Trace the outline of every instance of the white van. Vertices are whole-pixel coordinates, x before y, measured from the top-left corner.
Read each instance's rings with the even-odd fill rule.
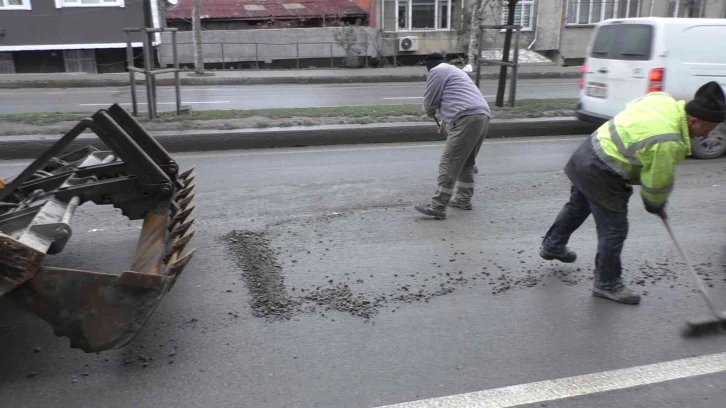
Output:
[[[580,101],[577,108],[577,116],[580,120],[599,123],[608,120],[624,109],[627,103],[652,91],[665,91],[677,99],[690,100],[698,88],[707,82],[716,81],[726,90],[726,19],[676,18],[627,18],[606,20],[597,24],[587,49],[587,56],[582,69],[583,75],[580,86]],[[720,157],[726,152],[726,125],[721,125],[706,138],[693,141],[693,155],[697,158],[708,159]]]

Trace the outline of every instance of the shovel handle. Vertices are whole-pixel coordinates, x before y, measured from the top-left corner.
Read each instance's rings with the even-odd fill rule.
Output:
[[[674,233],[671,228],[667,218],[661,216],[661,220],[662,220],[675,246],[685,262],[689,271],[693,276],[697,284],[699,291],[704,298],[709,307],[715,316],[720,319],[722,318],[711,299],[707,292],[705,285],[702,280],[695,271],[685,253],[682,249],[677,240]]]

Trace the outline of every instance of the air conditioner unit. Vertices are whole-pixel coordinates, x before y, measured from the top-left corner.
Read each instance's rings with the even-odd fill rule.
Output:
[[[404,37],[398,37],[398,51],[419,51],[419,41],[418,37],[412,36],[408,36]]]

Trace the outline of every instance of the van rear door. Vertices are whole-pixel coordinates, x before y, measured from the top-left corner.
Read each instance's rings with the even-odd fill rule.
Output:
[[[644,95],[650,90],[663,90],[657,87],[659,78],[662,82],[662,59],[655,56],[655,27],[645,22],[632,23],[620,21],[613,21],[601,25],[597,31],[587,61],[587,72],[585,85],[581,99],[582,109],[602,116],[611,117],[619,113],[627,103]]]

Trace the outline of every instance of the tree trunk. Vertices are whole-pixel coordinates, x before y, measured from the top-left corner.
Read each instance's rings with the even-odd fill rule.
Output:
[[[506,84],[507,66],[502,65],[500,68],[500,74],[497,93],[495,101],[495,106],[500,107],[504,107],[504,96]],[[507,28],[505,35],[504,46],[502,58],[502,62],[509,62],[509,55],[511,47],[513,30]],[[509,0],[508,5],[508,16],[506,25],[514,25],[514,18],[516,6],[519,0]]]
[[[201,6],[201,0],[194,0],[193,5],[193,19],[192,23],[193,27],[194,56],[195,60],[195,72],[198,74],[204,74],[204,62],[202,45],[201,22],[200,10]]]
[[[465,71],[470,72],[474,69],[473,67],[478,64],[481,56],[477,55],[479,43],[478,38],[479,40],[480,27],[482,23],[484,11],[491,0],[474,0],[471,9],[471,15],[469,31],[469,42],[467,56],[467,65],[464,69]]]

